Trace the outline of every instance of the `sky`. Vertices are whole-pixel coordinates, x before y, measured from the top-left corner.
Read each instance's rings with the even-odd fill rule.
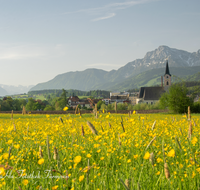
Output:
[[[119,68],[132,61],[143,58],[147,52],[152,51],[162,45],[191,52],[195,52],[200,49],[200,0],[0,0],[0,84],[9,85],[35,85],[53,79],[56,75],[72,71],[82,71],[88,68],[96,68],[108,71]]]

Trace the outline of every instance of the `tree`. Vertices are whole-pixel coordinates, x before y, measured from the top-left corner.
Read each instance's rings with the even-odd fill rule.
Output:
[[[100,109],[102,104],[106,104],[101,100],[99,102],[98,100],[97,107],[98,111]]]
[[[62,89],[62,92],[61,97],[64,101],[66,107],[67,101],[67,91],[64,89]]]
[[[169,107],[169,100],[168,96],[169,98],[169,93],[165,92],[167,93],[162,94],[162,95],[159,101],[160,102],[161,108],[165,109]]]
[[[164,93],[161,97],[160,99],[160,103],[163,108],[170,108],[168,109],[176,113],[182,113],[187,112],[187,108],[188,106],[192,106],[192,100],[187,96],[188,90],[184,84],[185,83],[176,83],[178,84],[174,84],[169,88],[169,92]]]
[[[29,98],[28,101],[28,103],[26,105],[26,110],[31,111],[35,110],[35,102],[36,102],[33,98]]]

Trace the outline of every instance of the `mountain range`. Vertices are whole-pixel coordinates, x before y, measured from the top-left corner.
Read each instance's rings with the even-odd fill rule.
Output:
[[[8,85],[0,84],[0,96],[10,95],[19,94],[27,93],[33,86],[34,85],[24,86],[20,85],[16,86],[12,85]]]
[[[83,71],[69,72],[62,74],[57,75],[56,77],[49,81],[42,83],[40,83],[30,89],[30,91],[38,90],[51,89],[73,89],[84,90],[84,91],[100,89],[103,90],[116,90],[120,91],[138,87],[143,86],[149,86],[153,85],[160,84],[160,76],[164,74],[164,70],[166,63],[166,59],[168,59],[169,66],[171,74],[176,76],[183,77],[197,73],[200,69],[200,49],[196,52],[191,53],[183,50],[180,50],[166,46],[160,46],[153,51],[147,52],[143,59],[137,59],[133,61],[128,63],[122,67],[117,70],[106,71],[99,69],[87,69]]]

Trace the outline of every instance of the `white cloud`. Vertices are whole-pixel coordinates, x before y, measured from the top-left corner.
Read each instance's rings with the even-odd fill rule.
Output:
[[[135,5],[148,3],[154,1],[161,1],[159,0],[131,0],[133,1],[129,1],[121,3],[116,3],[108,4],[104,6],[100,7],[87,9],[82,9],[77,11],[71,12],[67,12],[63,14],[82,13],[80,12],[85,13],[94,16],[94,15],[98,15],[102,17],[100,17],[95,19],[92,19],[92,21],[97,21],[106,19],[114,17],[117,14],[114,12],[118,11],[116,10],[125,9]]]
[[[115,16],[117,14],[113,13],[110,13],[109,15],[102,17],[97,18],[92,20],[93,21],[97,21],[101,20],[108,19]]]
[[[38,44],[19,45],[13,44],[0,44],[0,60],[22,60],[27,59],[42,58],[56,56],[61,56],[66,52],[65,49],[64,45],[60,44],[58,44],[54,46],[46,46]]]

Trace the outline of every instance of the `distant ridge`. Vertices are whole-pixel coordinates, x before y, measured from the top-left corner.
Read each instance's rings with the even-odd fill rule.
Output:
[[[8,92],[4,89],[1,87],[0,88],[0,96],[4,96],[8,94]]]
[[[24,86],[20,85],[16,86],[12,85],[8,85],[0,84],[0,87],[4,89],[6,92],[7,93],[3,95],[12,95],[16,94],[27,93],[33,86],[34,85]]]
[[[30,89],[30,91],[36,90],[53,89],[70,89],[85,90],[85,91],[98,89],[103,90],[108,90],[117,89],[116,85],[124,84],[123,89],[131,85],[125,85],[124,81],[135,83],[137,82],[132,77],[136,76],[148,70],[163,68],[165,67],[166,58],[168,58],[169,66],[170,68],[174,67],[191,68],[196,66],[200,66],[200,49],[196,52],[191,53],[183,50],[174,49],[167,46],[160,46],[153,51],[147,52],[143,59],[137,59],[134,61],[128,63],[124,66],[118,69],[119,70],[114,70],[110,71],[110,72],[98,69],[87,69],[83,71],[69,72],[62,74],[58,75],[51,80],[46,82],[37,84],[37,85]],[[173,73],[178,76],[179,74]],[[200,70],[196,70],[197,73]],[[192,70],[191,74],[194,74]],[[130,82],[128,79],[132,79]],[[187,75],[190,75],[188,72]]]

